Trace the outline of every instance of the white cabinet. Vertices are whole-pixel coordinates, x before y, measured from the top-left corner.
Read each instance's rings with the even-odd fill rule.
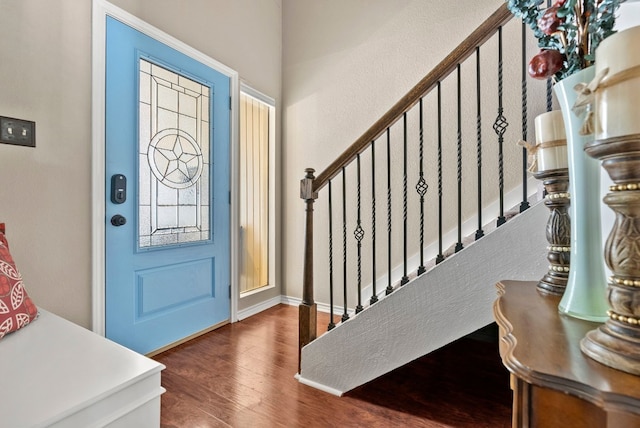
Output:
[[[160,427],[160,396],[165,390],[161,386],[161,372],[164,366],[40,308],[40,315],[32,324],[0,339],[0,426],[13,428],[34,427]]]

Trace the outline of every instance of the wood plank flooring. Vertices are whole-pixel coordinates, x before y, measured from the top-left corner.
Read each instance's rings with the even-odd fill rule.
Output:
[[[496,343],[465,338],[362,386],[342,397],[336,397],[301,384],[294,379],[297,368],[297,307],[279,305],[243,321],[228,325],[153,357],[167,366],[162,375],[162,384],[168,390],[162,397],[162,427],[170,428],[213,427],[432,427],[509,427],[511,420],[511,396],[508,373],[501,364]],[[326,328],[329,315],[319,314],[320,332]]]

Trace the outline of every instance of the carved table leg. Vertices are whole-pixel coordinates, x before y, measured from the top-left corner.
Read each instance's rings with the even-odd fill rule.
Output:
[[[602,160],[602,164],[615,184],[610,188],[611,192],[604,198],[604,202],[615,211],[616,219],[605,246],[605,261],[613,273],[608,285],[609,318],[604,325],[588,333],[581,343],[581,350],[590,357],[603,364],[633,374],[640,375],[640,134],[595,141],[584,148],[590,156]]]
[[[550,209],[550,215],[546,227],[546,237],[549,244],[547,258],[550,264],[548,271],[538,283],[537,288],[541,293],[546,294],[562,295],[566,288],[570,267],[570,218],[568,213],[569,201],[569,195],[568,191],[569,181],[567,168],[534,172],[534,177],[542,181],[547,193],[544,204]]]

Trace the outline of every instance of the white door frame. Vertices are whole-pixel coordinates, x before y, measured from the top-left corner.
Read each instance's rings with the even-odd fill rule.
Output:
[[[230,78],[231,86],[230,90],[232,107],[230,129],[230,185],[231,189],[230,248],[231,254],[230,263],[231,283],[230,322],[237,322],[238,292],[238,236],[236,232],[239,228],[238,215],[238,135],[239,77],[237,72],[230,68],[123,10],[104,0],[93,0],[92,9],[93,20],[92,27],[92,331],[105,336],[105,220],[106,216],[105,163],[105,67],[106,17],[110,16],[151,37],[191,57]]]

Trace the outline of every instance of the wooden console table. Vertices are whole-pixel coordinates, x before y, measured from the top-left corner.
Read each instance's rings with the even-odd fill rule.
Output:
[[[513,391],[513,427],[542,427],[546,428],[563,427],[578,427],[582,428],[601,427],[629,428],[640,427],[640,377],[610,368],[591,359],[581,352],[579,343],[586,333],[600,325],[593,323],[559,315],[557,308],[560,296],[542,296],[536,289],[536,282],[512,281],[502,281],[497,284],[499,296],[494,305],[494,315],[500,330],[500,353],[503,363],[511,373],[511,387]]]

